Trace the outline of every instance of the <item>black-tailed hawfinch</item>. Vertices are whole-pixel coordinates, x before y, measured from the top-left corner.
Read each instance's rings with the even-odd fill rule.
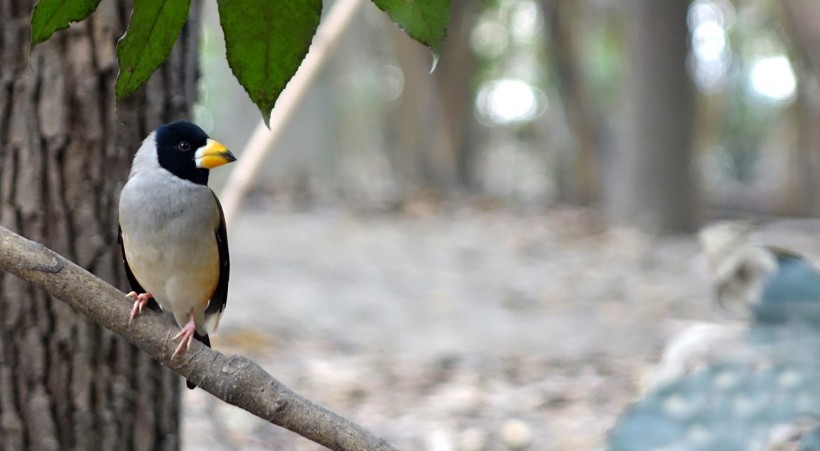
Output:
[[[134,301],[131,320],[154,298],[165,312],[170,311],[182,329],[174,338],[181,338],[172,357],[190,347],[193,337],[210,347],[209,333],[215,332],[226,304],[229,274],[229,257],[225,219],[219,201],[207,184],[210,169],[234,161],[234,155],[221,144],[211,139],[201,128],[189,122],[180,121],[160,126],[145,139],[134,158],[129,178],[121,193],[119,207],[120,240],[126,274],[133,291],[128,296]],[[195,388],[189,381],[188,388]]]

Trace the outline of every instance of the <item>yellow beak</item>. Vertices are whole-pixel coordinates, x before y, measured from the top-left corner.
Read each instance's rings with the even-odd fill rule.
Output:
[[[212,139],[208,139],[206,145],[197,150],[194,157],[196,165],[199,168],[212,169],[219,166],[235,161],[236,157],[222,144]]]

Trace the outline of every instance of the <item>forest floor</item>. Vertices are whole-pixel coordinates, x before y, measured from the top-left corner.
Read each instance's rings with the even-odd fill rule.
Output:
[[[405,450],[599,450],[620,412],[637,396],[646,372],[657,362],[665,340],[692,321],[728,321],[727,314],[712,305],[705,261],[693,236],[662,237],[605,224],[596,214],[565,209],[543,214],[469,208],[421,208],[390,214],[359,214],[338,210],[296,211],[279,207],[245,213],[231,229],[231,281],[229,302],[218,333],[212,337],[214,347],[227,354],[242,353],[256,360],[272,375],[301,394],[362,425]],[[183,450],[242,449],[314,450],[322,448],[293,433],[268,424],[199,390],[185,391],[183,398]],[[794,220],[768,224],[757,234],[754,241],[790,247],[813,256],[820,255],[820,223]]]

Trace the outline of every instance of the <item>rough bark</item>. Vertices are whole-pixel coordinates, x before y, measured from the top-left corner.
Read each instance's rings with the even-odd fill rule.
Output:
[[[695,197],[695,184],[693,178],[693,153],[692,149],[695,99],[694,87],[686,71],[689,35],[686,21],[689,0],[674,0],[659,2],[652,0],[635,0],[633,12],[634,29],[631,44],[631,62],[626,84],[628,95],[626,114],[628,123],[621,149],[624,179],[624,186],[614,210],[616,217],[627,222],[665,231],[690,231],[696,226]]]
[[[109,282],[124,288],[126,284],[116,244],[118,194],[128,174],[130,161],[141,140],[159,123],[187,117],[196,93],[199,3],[193,1],[190,18],[168,60],[143,89],[115,110],[113,87],[117,71],[115,45],[130,16],[130,2],[102,2],[91,18],[55,35],[50,41],[34,48],[29,57],[29,18],[35,0],[0,0],[0,175],[0,225],[27,236],[60,252]],[[179,377],[120,338],[93,323],[64,304],[14,277],[0,272],[0,449],[175,449],[179,447]]]

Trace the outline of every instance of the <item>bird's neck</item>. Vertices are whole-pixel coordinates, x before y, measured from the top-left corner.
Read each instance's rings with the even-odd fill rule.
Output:
[[[205,169],[198,168],[191,174],[190,181],[191,181],[197,184],[207,186],[208,182],[209,174],[209,170]]]

